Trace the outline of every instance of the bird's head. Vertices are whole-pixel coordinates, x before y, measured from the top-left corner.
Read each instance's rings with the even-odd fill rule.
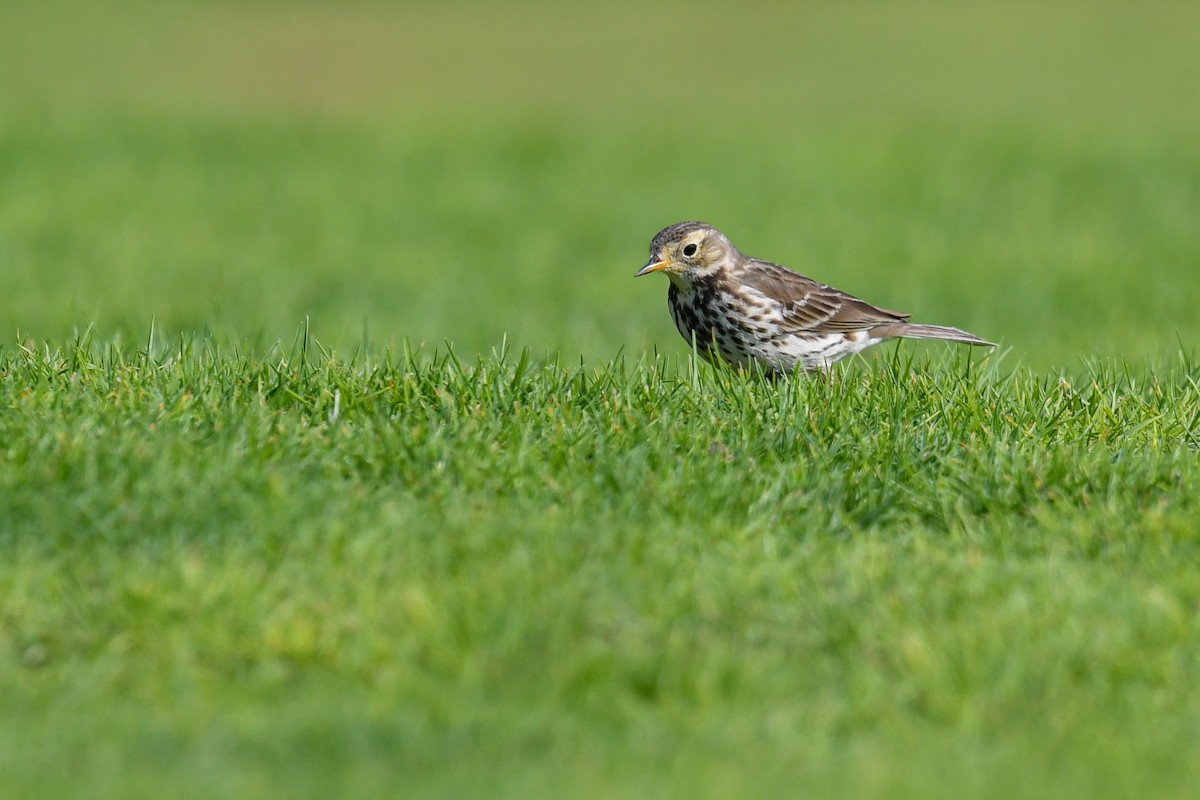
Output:
[[[696,221],[688,221],[672,225],[659,232],[653,239],[650,246],[650,260],[635,274],[635,278],[655,272],[665,272],[673,284],[687,286],[710,277],[730,265],[738,257],[738,252],[724,234],[709,224]]]

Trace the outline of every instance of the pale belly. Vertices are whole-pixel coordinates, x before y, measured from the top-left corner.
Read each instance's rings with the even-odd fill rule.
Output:
[[[787,332],[781,319],[769,304],[753,302],[755,298],[743,295],[736,300],[720,290],[705,292],[680,292],[670,304],[672,317],[679,332],[688,343],[694,342],[698,350],[710,359],[716,356],[734,366],[749,366],[756,362],[774,372],[790,373],[799,370],[824,370],[837,361],[860,352],[884,340],[865,331],[823,333]]]
[[[676,327],[687,342],[694,342],[699,352],[711,360],[715,356],[734,366],[749,366],[756,362],[774,372],[791,373],[799,369],[811,371],[828,369],[835,362],[860,352],[883,340],[863,331],[820,334],[783,333],[778,330],[778,321],[768,318],[747,320],[744,324],[738,324],[725,315],[703,317],[694,313],[686,306],[671,309]]]

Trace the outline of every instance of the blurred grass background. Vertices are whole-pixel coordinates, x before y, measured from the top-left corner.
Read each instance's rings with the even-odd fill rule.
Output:
[[[98,2],[0,3],[0,720],[0,784],[21,796],[338,796],[778,796],[803,785],[827,796],[1191,796],[1197,748],[1195,362],[1200,292],[1200,6],[1179,2],[533,3]],[[683,360],[638,360],[649,350],[685,353],[664,306],[664,281],[633,281],[653,232],[690,216],[718,223],[741,247],[928,321],[961,325],[1013,348],[1010,362],[1077,375],[1080,361],[1171,362],[1160,371],[1091,366],[1073,381],[1036,371],[969,371],[956,360],[877,363],[855,381],[765,385],[720,372],[692,383]],[[452,341],[463,356],[508,344],[559,355],[566,368],[437,365],[296,356],[295,333],[307,317],[317,340],[340,349]],[[151,327],[180,350],[161,362],[137,354]]]
[[[704,218],[722,227],[742,248],[927,320],[962,325],[1015,348],[1017,360],[1035,367],[1071,367],[1087,356],[1157,359],[1195,341],[1200,331],[1200,154],[1200,58],[1194,45],[1200,10],[1188,3],[778,3],[732,4],[430,3],[134,2],[3,4],[0,15],[0,332],[54,341],[92,324],[101,337],[216,330],[240,336],[289,337],[307,316],[318,339],[339,347],[449,340],[465,351],[488,351],[502,342],[594,361],[625,351],[683,349],[664,309],[664,285],[630,280],[654,231],[681,218]]]

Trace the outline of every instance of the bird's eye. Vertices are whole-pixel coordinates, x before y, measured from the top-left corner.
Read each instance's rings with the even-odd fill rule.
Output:
[[[695,255],[698,249],[698,245],[694,243],[690,243],[683,248],[682,252],[685,257],[691,257]]]

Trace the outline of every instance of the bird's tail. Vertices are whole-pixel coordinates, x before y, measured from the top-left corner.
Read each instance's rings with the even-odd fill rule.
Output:
[[[895,337],[950,341],[972,345],[981,346],[996,347],[995,343],[990,342],[963,330],[954,327],[911,323],[899,323],[892,325],[888,325],[876,330],[875,333],[881,333],[888,337]]]

